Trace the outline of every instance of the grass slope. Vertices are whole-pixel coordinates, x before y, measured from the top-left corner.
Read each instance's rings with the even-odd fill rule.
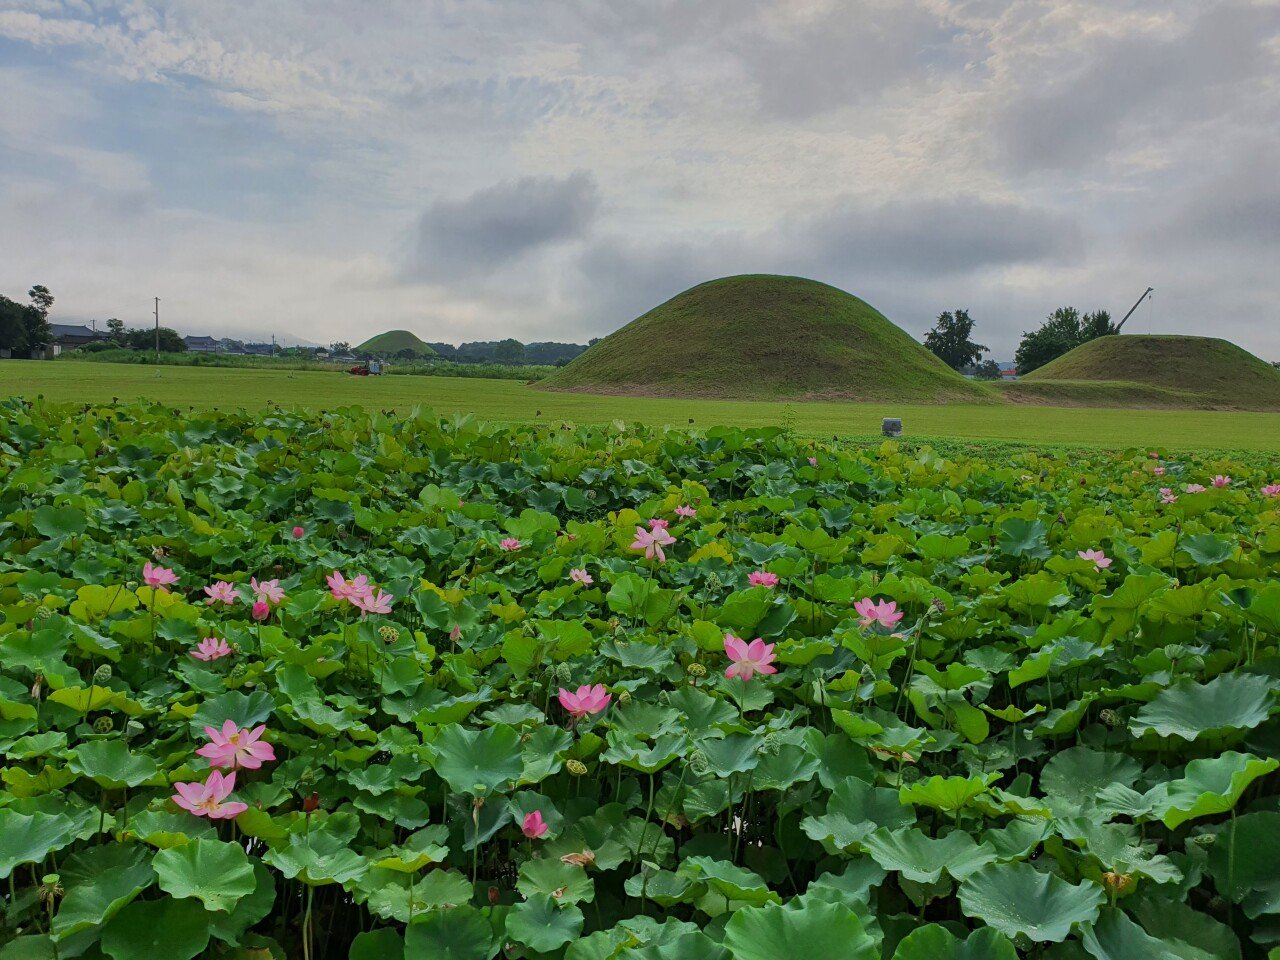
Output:
[[[405,349],[413,350],[419,357],[433,357],[437,355],[435,350],[410,331],[402,330],[391,330],[373,337],[358,346],[357,350],[380,356],[390,357]]]
[[[1165,335],[1119,335],[1099,338],[1086,343],[1005,388],[1006,396],[1013,400],[1068,403],[1073,394],[1111,397],[1117,404],[1280,411],[1280,371],[1236,345],[1218,338]]]
[[[68,361],[0,361],[0,400],[14,395],[38,402],[82,403],[145,399],[163,402],[176,411],[241,408],[259,412],[274,405],[330,410],[350,405],[407,412],[417,407],[441,415],[468,414],[491,421],[600,424],[618,420],[704,429],[720,425],[747,427],[791,425],[799,433],[813,437],[878,438],[882,417],[902,416],[908,442],[939,438],[1017,441],[1043,447],[1064,443],[1117,448],[1141,446],[1189,449],[1280,451],[1280,414],[1154,410],[1072,409],[1043,406],[821,402],[690,400],[541,392],[515,381],[402,376],[360,378],[334,372],[125,365]],[[0,408],[0,433],[12,434],[11,412]]]
[[[543,388],[613,394],[699,398],[893,400],[906,403],[993,402],[995,393],[958,375],[866,302],[836,288],[804,278],[750,274],[711,281],[682,292],[605,338],[541,384]]]

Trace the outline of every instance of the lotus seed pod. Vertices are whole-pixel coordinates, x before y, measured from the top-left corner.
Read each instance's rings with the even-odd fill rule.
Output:
[[[778,751],[780,744],[779,738],[776,733],[771,731],[765,735],[762,739],[760,747],[760,753],[765,754],[774,754]]]
[[[38,606],[35,612],[35,618],[39,620],[48,620],[53,614],[53,610],[44,606]]]
[[[626,704],[631,702],[632,696],[630,692],[626,690],[623,690],[618,694],[617,699],[620,704]]]
[[[1217,841],[1217,835],[1210,833],[1201,833],[1190,838],[1191,842],[1202,847],[1208,847],[1214,845]]]
[[[909,783],[917,781],[921,779],[923,775],[918,766],[910,765],[905,765],[901,771],[901,781],[904,783]]]
[[[1119,716],[1114,710],[1108,709],[1102,709],[1099,714],[1100,721],[1110,727],[1116,726],[1119,721]]]
[[[399,631],[394,627],[389,625],[385,625],[379,628],[379,634],[384,643],[390,644],[396,642],[399,638]]]
[[[100,734],[109,734],[114,728],[114,720],[109,716],[100,716],[93,722],[93,729]]]
[[[104,663],[97,668],[93,675],[93,680],[95,684],[102,685],[106,683],[111,679],[113,672],[111,665]]]
[[[24,593],[21,598],[24,603],[31,604],[39,604],[42,598],[36,594]]]
[[[133,720],[129,720],[122,732],[122,737],[127,740],[131,739],[144,732],[144,728],[142,724]]]
[[[705,666],[697,662],[691,662],[686,669],[689,676],[696,678],[700,678],[706,676],[707,670]]]
[[[579,760],[571,759],[566,762],[566,769],[571,775],[580,776],[587,773],[587,766]]]
[[[709,760],[703,752],[699,750],[694,750],[688,757],[688,761],[691,768],[698,774],[704,774],[708,772],[710,768]]]

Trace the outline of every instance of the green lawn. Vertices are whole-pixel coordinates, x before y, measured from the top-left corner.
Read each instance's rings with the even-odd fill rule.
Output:
[[[1014,440],[1045,444],[1072,443],[1104,446],[1157,445],[1169,448],[1280,451],[1280,414],[1266,413],[1132,410],[981,405],[920,406],[891,403],[794,403],[601,397],[541,391],[514,381],[402,376],[359,378],[336,372],[118,365],[105,363],[0,361],[0,396],[42,397],[58,403],[150,399],[181,406],[261,409],[269,403],[326,409],[351,404],[403,410],[422,404],[442,413],[468,413],[494,421],[565,420],[580,422],[639,421],[651,424],[759,426],[789,424],[808,435],[853,437],[878,434],[883,416],[902,416],[907,436]]]

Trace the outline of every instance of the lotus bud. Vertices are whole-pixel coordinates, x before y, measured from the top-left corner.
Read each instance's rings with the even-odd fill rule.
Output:
[[[309,814],[318,809],[320,805],[320,796],[318,792],[312,791],[303,801],[303,811]]]
[[[93,729],[99,734],[109,734],[114,728],[114,720],[109,716],[100,716],[93,722]]]
[[[487,898],[490,905],[497,905],[500,895],[500,891],[498,887],[490,885],[487,890]]]
[[[618,693],[617,698],[619,704],[627,704],[631,702],[632,696],[630,692],[624,689]]]
[[[98,685],[104,685],[112,678],[113,672],[111,665],[104,663],[95,670],[93,676],[93,682]]]
[[[700,678],[706,676],[707,670],[705,666],[697,662],[692,662],[687,666],[686,670],[689,676],[696,678]]]
[[[31,699],[39,701],[42,696],[45,680],[43,673],[37,673],[33,684],[30,691]]]
[[[566,762],[566,769],[571,775],[580,776],[587,774],[587,768],[585,764],[576,759],[571,759]]]

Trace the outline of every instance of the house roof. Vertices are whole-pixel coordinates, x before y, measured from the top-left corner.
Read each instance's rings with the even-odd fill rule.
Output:
[[[222,342],[217,338],[206,336],[192,336],[188,335],[183,337],[184,342],[189,345],[194,344],[214,345]]]
[[[50,327],[51,335],[55,340],[73,337],[95,338],[99,335],[88,326],[82,325],[51,323]]]

